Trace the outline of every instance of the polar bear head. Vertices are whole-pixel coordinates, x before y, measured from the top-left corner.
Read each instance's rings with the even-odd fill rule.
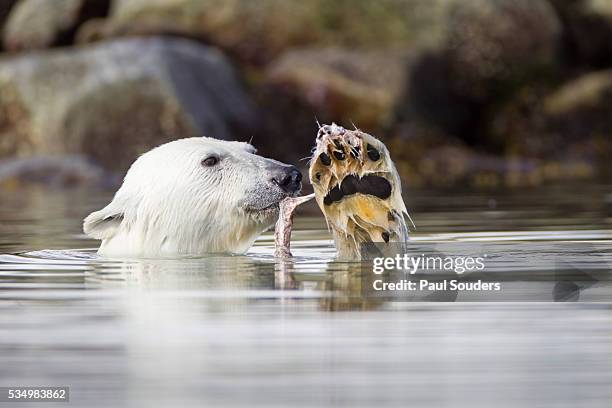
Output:
[[[105,255],[150,257],[180,255],[195,255],[218,252],[243,253],[250,247],[258,235],[273,224],[278,215],[278,204],[284,197],[296,195],[301,187],[301,174],[295,167],[256,155],[256,149],[248,143],[223,141],[205,137],[178,140],[162,145],[144,154],[133,163],[111,203],[104,208],[89,215],[84,221],[84,232],[94,238],[103,240],[98,253]]]

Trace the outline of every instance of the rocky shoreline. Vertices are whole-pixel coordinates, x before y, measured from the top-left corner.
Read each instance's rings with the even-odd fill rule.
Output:
[[[338,1],[324,8],[321,0],[307,2],[191,0],[57,0],[51,8],[46,0],[5,1],[0,9],[3,53],[0,57],[0,158],[2,162],[39,156],[78,155],[110,173],[121,175],[135,156],[164,141],[199,135],[253,141],[263,154],[294,162],[309,154],[316,131],[316,120],[358,126],[382,139],[388,145],[406,184],[420,186],[468,185],[481,187],[522,186],[562,181],[609,180],[612,172],[606,160],[612,151],[612,3],[601,0],[430,0]]]

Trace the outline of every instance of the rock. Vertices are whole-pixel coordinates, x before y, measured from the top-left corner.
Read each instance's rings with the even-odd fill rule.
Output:
[[[3,0],[1,1],[0,2],[0,29],[4,30],[3,29],[5,22],[6,19],[14,5],[15,4],[16,4],[18,0]]]
[[[543,138],[543,142],[549,142],[548,149],[553,150],[562,146],[564,150],[584,158],[597,167],[601,175],[612,176],[612,170],[609,164],[609,159],[612,155],[612,70],[605,70],[584,75],[562,86],[543,100],[540,109],[543,113],[543,125],[549,137]]]
[[[545,158],[521,156],[489,154],[449,139],[421,140],[407,140],[403,138],[393,138],[386,143],[393,155],[396,166],[403,181],[412,188],[417,187],[445,187],[470,186],[481,188],[536,186],[551,182],[564,183],[592,179],[598,173],[595,164],[577,156],[561,159],[552,156]]]
[[[410,121],[419,118],[442,128],[447,132],[460,137],[470,144],[484,144],[481,130],[492,106],[510,97],[526,83],[538,82],[556,66],[561,27],[554,10],[546,0],[474,0],[453,3],[449,8],[447,37],[442,47],[423,54],[419,61],[411,66],[404,99],[399,107],[398,116],[403,120]]]
[[[524,81],[538,69],[553,65],[559,49],[561,26],[555,11],[546,0],[473,0],[456,4],[450,11],[447,50],[452,72],[456,75],[456,86],[464,93],[478,99],[485,99],[493,93],[504,91],[501,87]]]
[[[569,64],[591,66],[601,68],[612,65],[612,3],[608,0],[551,0],[563,23],[563,39],[565,55]]]
[[[482,103],[467,96],[455,88],[453,73],[448,58],[444,55],[434,52],[423,53],[406,74],[407,76],[404,94],[396,108],[396,126],[404,124],[417,122],[422,123],[427,127],[439,128],[444,133],[455,135],[461,137],[468,143],[475,144],[479,136],[476,131],[476,126],[481,120],[484,108]]]
[[[274,140],[273,146],[269,144],[261,149],[262,153],[290,162],[302,159],[311,151],[314,136],[318,131],[317,120],[321,123],[335,122],[349,128],[354,124],[363,130],[379,134],[381,129],[392,119],[393,110],[402,89],[407,64],[411,62],[411,54],[394,50],[352,50],[336,47],[317,48],[310,47],[289,51],[271,62],[265,71],[263,77],[254,89],[254,94],[260,108],[261,130],[254,138],[257,145],[261,146],[260,140]]]
[[[237,80],[232,68],[218,51],[184,39],[155,39],[120,40],[89,47],[32,54],[0,60],[0,156],[43,154],[83,154],[94,159],[108,169],[123,171],[141,153],[159,144],[179,138],[205,135],[222,139],[239,139],[241,129],[251,128],[255,119],[252,106]]]
[[[545,112],[550,115],[562,118],[577,112],[587,112],[600,113],[597,123],[603,123],[608,122],[608,125],[612,124],[612,70],[605,70],[587,74],[571,81],[561,87],[545,99],[544,104]]]
[[[85,158],[78,156],[38,156],[29,158],[0,160],[0,187],[16,187],[24,185],[39,184],[46,186],[63,187],[84,186],[105,186],[117,184],[118,180],[107,173],[100,167],[88,162]]]
[[[524,90],[502,108],[491,123],[489,132],[507,154],[554,160],[562,164],[569,162],[583,162],[583,169],[589,168],[589,173],[610,176],[609,158],[612,153],[612,69],[583,75],[556,89],[528,88]]]
[[[499,154],[520,157],[559,157],[564,151],[556,137],[549,132],[546,125],[547,119],[542,109],[542,101],[552,91],[546,87],[533,86],[524,88],[513,97],[500,106],[486,127],[487,139],[489,148]]]
[[[395,51],[359,51],[337,48],[310,48],[290,51],[271,63],[266,71],[264,84],[281,92],[294,94],[309,106],[311,111],[322,117],[333,117],[335,121],[343,123],[356,122],[362,129],[376,129],[388,121],[403,88],[405,76],[410,59],[408,55]]]
[[[106,21],[97,21],[86,24],[78,36],[82,42],[112,36],[170,34],[191,37],[219,46],[241,60],[262,65],[290,48],[320,45],[348,46],[352,48],[390,46],[402,46],[434,43],[441,38],[444,26],[440,23],[448,0],[433,0],[426,2],[415,2],[411,0],[339,0],[335,1],[317,0],[305,1],[253,0],[115,0],[109,17]]]
[[[108,9],[109,0],[20,0],[10,11],[3,34],[3,42],[5,49],[13,51],[44,48],[57,44],[61,45],[70,43],[76,29],[79,24],[89,18],[105,15]]]
[[[290,92],[284,92],[272,87],[262,86],[254,89],[254,98],[257,104],[260,124],[253,134],[253,144],[257,147],[260,154],[285,162],[299,164],[304,164],[313,146],[313,142],[318,130],[317,120],[322,123],[331,122],[333,118],[315,114],[310,106],[297,95]]]

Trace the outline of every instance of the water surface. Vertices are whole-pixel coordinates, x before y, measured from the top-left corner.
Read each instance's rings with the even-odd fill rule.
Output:
[[[291,246],[295,257],[291,263],[280,263],[273,258],[273,237],[267,232],[245,256],[215,256],[176,260],[122,260],[97,258],[94,242],[80,233],[81,218],[109,202],[112,193],[92,190],[49,190],[32,188],[0,191],[0,385],[70,385],[72,406],[130,407],[253,406],[467,406],[608,407],[612,399],[612,316],[609,302],[555,303],[450,303],[374,301],[362,298],[355,266],[333,261],[334,249],[323,220],[313,206],[300,210]],[[566,242],[595,246],[606,260],[612,255],[612,189],[605,186],[574,186],[468,194],[463,191],[411,191],[406,200],[418,229],[413,235],[414,242]]]

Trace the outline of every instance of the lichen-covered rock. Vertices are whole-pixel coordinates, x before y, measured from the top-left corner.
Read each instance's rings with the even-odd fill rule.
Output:
[[[545,99],[544,104],[545,110],[547,114],[556,116],[560,118],[578,111],[583,112],[599,112],[602,116],[597,122],[607,119],[609,124],[612,124],[612,70],[605,70],[586,74],[571,81],[561,87]]]
[[[458,3],[450,10],[447,51],[456,85],[461,91],[477,98],[485,98],[494,92],[499,92],[501,86],[509,86],[513,83],[522,81],[535,70],[553,64],[558,51],[561,31],[561,26],[555,11],[546,0],[472,0]]]
[[[293,47],[322,44],[339,46],[362,47],[421,45],[435,43],[441,39],[444,26],[441,22],[446,9],[445,5],[453,0],[433,0],[425,2],[416,2],[412,0],[338,0],[334,1],[320,0],[300,1],[262,0],[114,0],[109,19],[87,23],[78,35],[80,41],[88,41],[111,36],[166,34],[181,35],[199,39],[217,45],[243,61],[264,64],[274,57]]]
[[[359,51],[337,48],[311,48],[290,51],[271,63],[266,71],[265,85],[276,89],[280,92],[295,94],[311,107],[312,112],[323,117],[332,117],[340,123],[356,122],[364,129],[376,128],[388,121],[403,88],[406,71],[411,59],[408,54],[395,51]]]
[[[204,135],[224,139],[239,138],[239,131],[250,127],[254,120],[253,108],[238,82],[230,65],[218,51],[184,39],[130,39],[103,43],[96,46],[31,54],[0,60],[0,156],[43,154],[85,154],[110,169],[123,170],[141,153],[161,143],[178,138]]]
[[[419,61],[411,66],[403,103],[399,105],[398,116],[409,121],[419,118],[443,128],[446,132],[459,136],[471,144],[483,143],[481,131],[485,126],[483,122],[490,115],[489,108],[511,97],[524,84],[537,82],[556,66],[561,27],[554,10],[546,0],[474,0],[453,3],[449,8],[447,36],[443,47],[423,54]]]
[[[402,92],[407,65],[411,62],[412,54],[395,50],[352,50],[336,47],[318,48],[310,47],[289,51],[270,63],[254,90],[259,106],[263,135],[255,135],[255,141],[271,138],[275,142],[261,151],[286,161],[300,160],[311,150],[312,134],[318,131],[317,121],[322,123],[334,121],[352,129],[352,122],[364,130],[376,133],[391,120],[395,105]]]
[[[11,51],[46,48],[52,45],[69,43],[78,25],[87,19],[105,14],[108,7],[108,0],[20,0],[11,10],[3,31],[3,40],[4,48]]]

